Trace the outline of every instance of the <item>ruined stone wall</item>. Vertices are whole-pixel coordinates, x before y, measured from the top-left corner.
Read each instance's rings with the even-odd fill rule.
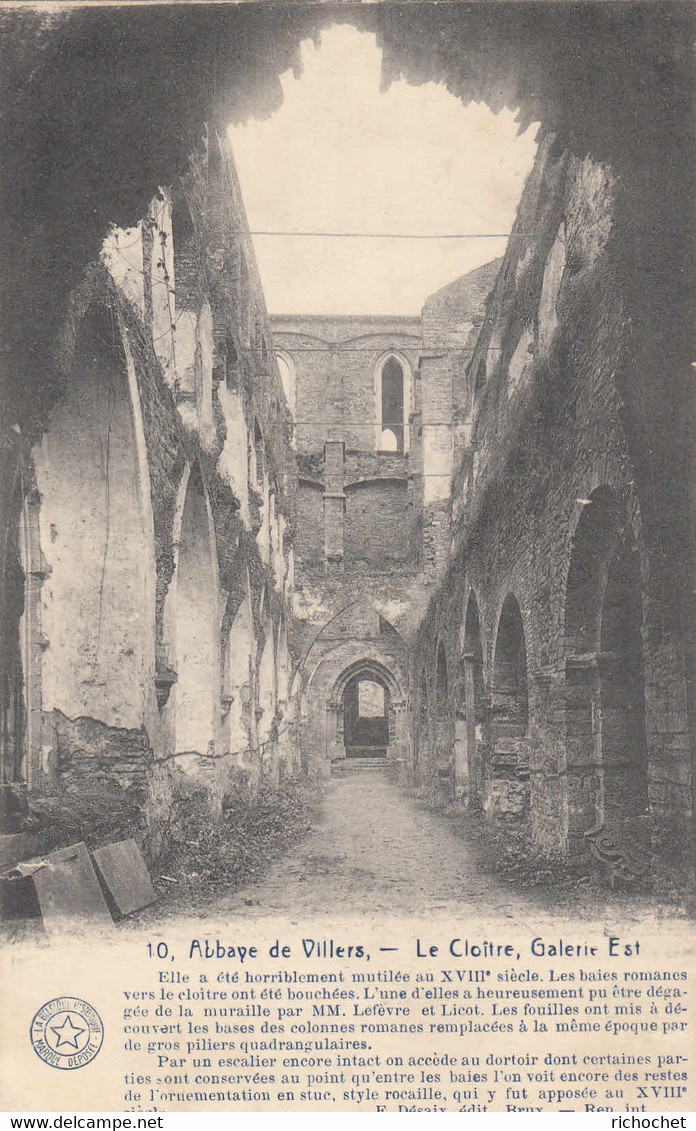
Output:
[[[273,316],[274,345],[287,361],[295,406],[295,442],[300,479],[296,505],[297,582],[294,606],[300,663],[297,686],[302,715],[301,742],[309,765],[346,754],[335,734],[340,728],[340,706],[332,702],[327,671],[335,682],[341,673],[315,661],[326,652],[350,665],[371,657],[403,685],[406,639],[417,622],[450,544],[450,490],[453,455],[469,426],[458,402],[463,361],[471,357],[497,267],[494,263],[462,277],[427,300],[421,318]],[[385,450],[382,414],[383,366],[394,357],[404,373],[403,450]],[[378,647],[356,622],[356,595],[368,602],[371,618],[380,617],[392,628],[391,653],[380,636]],[[388,756],[399,761],[407,755],[402,734]],[[400,727],[406,724],[405,690],[398,694]]]
[[[350,486],[346,493],[345,524],[345,553],[348,560],[359,559],[375,567],[385,569],[391,562],[412,560],[414,555],[414,538],[412,517],[410,513],[408,485],[403,480],[395,479],[391,482],[385,479],[379,481],[363,481]]]
[[[295,385],[295,442],[299,453],[321,453],[326,437],[344,440],[346,452],[378,452],[380,448],[377,430],[379,412],[376,396],[376,371],[381,361],[392,352],[403,357],[409,370],[407,377],[410,383],[418,361],[421,331],[419,318],[376,316],[335,317],[274,315],[271,320],[276,348],[291,359]]]
[[[408,609],[407,589],[417,572],[419,555],[416,496],[412,475],[420,441],[408,423],[415,401],[415,383],[420,347],[420,319],[397,317],[338,317],[273,315],[272,322],[275,349],[288,363],[295,409],[293,434],[299,477],[295,508],[296,591],[294,608],[297,619],[294,633],[298,651],[302,654],[315,631],[355,600],[356,592],[372,598],[393,616]],[[380,378],[382,367],[389,357],[398,358],[404,373],[404,452],[382,450]]]
[[[684,641],[664,613],[668,596],[653,561],[653,540],[626,430],[626,410],[615,376],[634,346],[612,243],[620,202],[611,168],[578,158],[546,134],[521,203],[517,223],[493,293],[474,356],[460,376],[471,415],[471,438],[462,451],[452,493],[454,526],[447,571],[417,635],[411,669],[411,701],[420,703],[424,687],[431,722],[422,714],[414,740],[420,752],[416,774],[426,779],[444,775],[449,790],[463,743],[470,799],[501,820],[519,817],[528,805],[534,839],[549,848],[584,851],[595,822],[608,819],[594,793],[606,789],[610,767],[598,768],[601,730],[612,722],[607,693],[591,731],[570,755],[570,736],[577,723],[577,670],[586,670],[597,687],[613,660],[602,652],[601,636],[581,650],[566,634],[568,580],[581,516],[609,498],[617,518],[615,530],[592,538],[584,585],[595,568],[598,606],[606,603],[616,539],[625,541],[637,580],[641,643],[635,650],[643,672],[649,809],[657,842],[666,824],[677,839],[690,809]],[[506,716],[501,674],[495,672],[502,606],[511,593],[519,606],[524,636],[528,722],[522,734]],[[464,622],[473,595],[480,614],[481,686],[475,698],[465,685],[474,653]],[[435,658],[439,639],[445,644],[450,679],[446,703],[437,703]],[[619,839],[628,831],[640,842],[643,817],[638,811],[614,833]],[[630,603],[626,576],[619,606]],[[484,763],[484,781],[475,782],[476,766]]]

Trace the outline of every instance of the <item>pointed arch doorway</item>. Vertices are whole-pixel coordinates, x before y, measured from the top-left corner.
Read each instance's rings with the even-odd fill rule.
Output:
[[[386,758],[389,742],[389,729],[390,697],[385,683],[373,675],[357,674],[349,680],[344,690],[342,706],[344,725],[344,741],[346,757],[351,758],[359,757]]]

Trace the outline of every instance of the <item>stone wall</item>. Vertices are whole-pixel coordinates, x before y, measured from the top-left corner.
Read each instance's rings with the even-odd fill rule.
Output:
[[[471,419],[470,439],[462,448],[452,490],[453,526],[445,580],[435,593],[416,639],[411,668],[412,696],[436,714],[433,727],[416,721],[417,775],[434,778],[445,765],[451,789],[459,759],[467,765],[469,799],[500,819],[518,819],[528,806],[534,838],[548,848],[585,852],[592,832],[606,825],[629,856],[649,810],[656,836],[663,819],[676,828],[690,813],[683,641],[661,614],[666,597],[652,561],[651,537],[631,455],[624,402],[614,377],[633,344],[609,236],[615,223],[616,189],[610,168],[574,156],[546,134],[521,203],[517,221],[474,352],[458,378]],[[644,719],[643,755],[648,781],[646,802],[613,822],[609,809],[621,713],[640,681],[645,693],[635,700]],[[512,725],[496,666],[501,646],[501,610],[512,594],[520,610],[526,667],[527,723]],[[584,644],[568,630],[568,593],[581,585],[587,626]],[[450,677],[447,701],[438,705],[435,689],[435,656],[439,640],[444,643]],[[582,540],[583,515],[601,513],[607,514],[589,539]],[[467,637],[465,618],[473,601],[478,614],[477,639]],[[639,674],[612,699],[612,683],[634,668]],[[612,623],[620,623],[618,643],[608,647]],[[474,691],[476,648],[480,654],[480,686]],[[628,631],[633,603],[637,607],[635,636]]]
[[[4,634],[14,633],[13,724],[17,754],[4,767],[4,781],[30,795],[64,791],[136,790],[155,836],[176,791],[202,791],[217,810],[237,773],[258,779],[298,770],[290,742],[288,622],[291,618],[295,472],[287,410],[251,244],[232,157],[226,145],[210,134],[192,155],[188,172],[177,185],[159,190],[139,226],[110,232],[100,257],[73,293],[56,352],[63,380],[42,429],[33,434],[17,429],[5,442],[4,480],[14,484],[14,510],[5,517],[17,581],[13,596],[4,586],[8,617]]]
[[[273,316],[274,345],[286,362],[295,408],[294,440],[300,477],[296,503],[296,554],[295,631],[300,659],[296,685],[303,755],[309,768],[326,768],[327,759],[346,757],[341,733],[343,705],[336,698],[342,675],[339,665],[377,664],[380,679],[395,681],[390,710],[398,723],[398,737],[388,746],[388,757],[401,763],[407,759],[406,641],[427,603],[427,594],[449,545],[451,462],[462,426],[452,395],[463,357],[470,357],[496,270],[495,263],[461,278],[428,300],[420,318]],[[386,366],[399,365],[403,376],[403,418],[397,422],[382,394]],[[362,627],[357,598],[364,600],[367,620]]]
[[[407,482],[396,479],[366,480],[351,485],[346,490],[345,529],[345,554],[348,561],[363,560],[376,569],[387,569],[395,561],[412,561],[415,555],[415,541],[411,502]]]
[[[412,471],[417,464],[419,439],[409,424],[415,404],[420,341],[420,318],[335,317],[276,315],[271,319],[275,349],[284,360],[295,411],[293,441],[299,476],[295,507],[295,636],[298,652],[303,653],[315,632],[354,601],[357,591],[373,600],[392,616],[407,612],[407,590],[417,573],[419,558],[416,497]],[[381,421],[382,403],[380,382],[383,366],[392,357],[402,366],[404,393],[403,440],[406,451],[383,450]]]

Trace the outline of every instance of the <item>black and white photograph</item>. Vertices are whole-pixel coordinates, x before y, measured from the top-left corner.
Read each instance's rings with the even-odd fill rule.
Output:
[[[20,1112],[401,1112],[693,1112],[696,837],[694,798],[694,417],[693,304],[694,7],[678,0],[429,0],[324,3],[259,0],[16,3],[0,4],[2,175],[0,179],[0,735],[1,1079],[9,1110]]]

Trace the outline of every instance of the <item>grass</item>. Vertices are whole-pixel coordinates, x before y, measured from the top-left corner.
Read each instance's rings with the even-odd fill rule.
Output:
[[[141,805],[121,793],[108,791],[72,793],[35,800],[23,821],[23,830],[32,834],[36,847],[32,854],[37,856],[82,841],[90,851],[109,843],[134,837],[141,847],[156,890],[160,909],[191,907],[223,889],[233,890],[262,875],[273,861],[309,833],[318,797],[317,789],[302,781],[287,780],[280,784],[262,783],[252,790],[246,778],[241,776],[223,802],[222,816],[211,816],[209,801],[203,791],[174,797],[167,820],[158,826],[156,839],[148,834]]]
[[[496,876],[516,890],[529,893],[556,906],[563,904],[580,905],[588,899],[611,898],[612,892],[600,864],[591,857],[580,860],[571,859],[561,852],[542,848],[532,840],[529,820],[499,824],[486,821],[482,813],[466,809],[446,798],[439,784],[418,790],[419,801],[428,808],[451,818],[456,832],[470,844],[482,873]],[[667,842],[656,826],[653,846],[654,852],[649,869],[641,879],[616,884],[616,895],[624,892],[654,900],[663,905],[683,909],[689,882],[685,843]]]
[[[102,790],[93,792],[83,791],[39,798],[31,801],[28,814],[22,821],[22,831],[31,835],[37,845],[33,855],[38,856],[83,841],[90,850],[117,841],[141,836],[144,830],[142,809],[136,800],[119,791]]]
[[[160,830],[160,846],[153,864],[153,882],[163,898],[174,901],[179,905],[196,903],[224,888],[233,890],[262,875],[277,857],[304,838],[310,831],[317,798],[316,790],[303,781],[285,781],[280,785],[262,784],[253,791],[242,778],[225,800],[221,817],[212,817],[202,796],[174,801],[169,820]]]

